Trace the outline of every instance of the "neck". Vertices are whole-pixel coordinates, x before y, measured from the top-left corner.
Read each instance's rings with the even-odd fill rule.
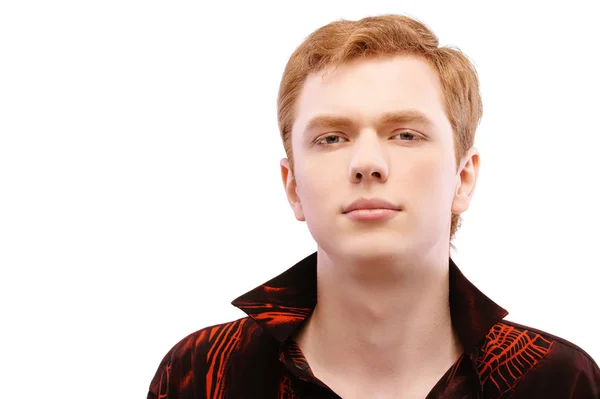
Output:
[[[306,326],[299,334],[297,339],[302,349],[310,353],[313,361],[307,356],[309,363],[320,364],[323,368],[353,375],[363,374],[366,369],[375,379],[406,375],[407,370],[421,370],[435,363],[452,364],[461,352],[460,344],[452,328],[449,305],[449,257],[447,253],[416,262],[412,260],[380,259],[376,262],[363,260],[358,261],[331,257],[319,248],[318,254],[317,305]]]

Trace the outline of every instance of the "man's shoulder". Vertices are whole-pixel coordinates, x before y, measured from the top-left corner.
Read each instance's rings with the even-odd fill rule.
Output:
[[[592,357],[583,349],[579,346],[561,337],[539,329],[507,320],[502,320],[495,324],[487,334],[482,348],[482,352],[491,352],[506,354],[511,350],[518,350],[520,352],[536,351],[535,358],[539,360],[550,355],[549,360],[558,363],[571,363],[581,358],[588,359],[594,366],[599,367]],[[482,353],[480,358],[487,355]]]
[[[238,319],[204,327],[186,336],[177,342],[166,354],[165,359],[174,360],[180,360],[188,356],[207,355],[212,348],[217,348],[224,343],[228,343],[240,341],[243,336],[256,332],[258,325],[251,319],[247,316]],[[225,351],[225,348],[220,349]]]
[[[506,320],[502,320],[494,325],[487,334],[481,347],[477,361],[477,366],[482,382],[489,388],[501,395],[517,388],[557,378],[557,389],[563,389],[558,384],[563,383],[566,389],[571,384],[575,384],[582,376],[589,379],[590,384],[600,384],[600,371],[596,363],[589,354],[577,345],[563,338],[539,329]]]
[[[236,320],[208,326],[189,334],[175,344],[164,356],[151,382],[149,398],[158,397],[160,392],[166,389],[165,383],[172,385],[170,389],[179,392],[185,391],[187,385],[192,379],[185,376],[200,376],[204,378],[210,371],[219,372],[226,366],[231,356],[242,348],[245,342],[250,342],[260,335],[261,330],[258,324],[247,316]],[[174,376],[182,377],[181,381],[176,381]]]

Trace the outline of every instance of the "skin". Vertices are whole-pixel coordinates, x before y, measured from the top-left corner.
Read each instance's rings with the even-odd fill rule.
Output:
[[[438,73],[424,60],[412,55],[396,55],[390,57],[351,61],[335,68],[308,75],[297,103],[297,116],[292,129],[292,146],[295,162],[293,175],[287,157],[281,160],[281,174],[288,200],[297,220],[305,221],[318,246],[318,303],[309,319],[295,337],[314,374],[342,397],[424,397],[463,351],[451,325],[448,301],[449,238],[451,213],[459,214],[467,210],[475,189],[479,168],[479,153],[472,147],[456,166],[452,128],[444,110]],[[385,199],[400,208],[391,219],[380,221],[355,221],[342,212],[344,208],[360,197]],[[385,112],[417,111],[430,120],[430,125],[414,121],[398,121],[383,125],[376,122]],[[325,115],[348,117],[353,124],[335,124],[306,129],[313,117]]]

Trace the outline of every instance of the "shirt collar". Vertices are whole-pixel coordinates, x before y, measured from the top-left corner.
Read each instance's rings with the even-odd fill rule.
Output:
[[[299,327],[315,307],[317,295],[317,253],[314,252],[284,272],[235,299],[231,304],[242,310],[268,333],[282,343]],[[449,262],[449,298],[452,322],[466,353],[470,353],[486,335],[493,325],[504,318],[509,313],[485,295],[466,278],[450,257]]]

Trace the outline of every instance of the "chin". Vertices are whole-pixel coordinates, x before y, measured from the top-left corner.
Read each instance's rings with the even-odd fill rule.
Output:
[[[329,244],[333,252],[331,255],[337,257],[351,259],[361,262],[379,262],[393,259],[408,253],[413,246],[409,245],[405,237],[391,236],[388,233],[387,237],[381,237],[377,239],[374,237],[345,237],[345,240],[336,240],[337,242]]]

